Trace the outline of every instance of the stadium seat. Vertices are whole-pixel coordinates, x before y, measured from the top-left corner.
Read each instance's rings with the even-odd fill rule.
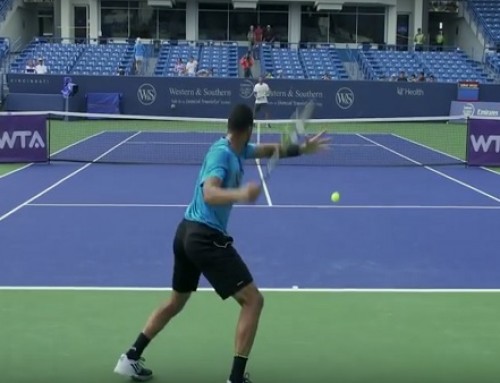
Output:
[[[299,56],[298,50],[294,49],[273,47],[269,44],[263,44],[260,49],[261,49],[260,55],[261,59],[261,74],[270,74],[274,77],[294,79],[305,79],[306,75],[305,70]]]
[[[349,77],[336,51],[333,47],[325,46],[321,46],[316,48],[303,48],[299,50],[299,54],[304,66],[307,78],[312,79],[322,79],[325,74],[327,74],[333,79],[348,79]]]
[[[486,34],[493,42],[498,43],[500,42],[500,2],[496,0],[469,0],[468,3],[469,9],[471,9],[477,23],[482,27]]]
[[[171,43],[173,42],[164,42],[161,47],[157,63],[154,72],[154,76],[165,76],[170,77],[177,76],[175,69],[176,62],[180,57],[185,64],[192,55],[199,63],[200,55],[200,47],[191,44],[187,42]]]
[[[133,44],[122,44],[116,43],[114,44],[108,44],[96,45],[98,44],[87,45],[81,56],[72,69],[71,73],[76,74],[85,74],[89,72],[96,72],[101,75],[116,75],[120,67],[128,74],[131,72],[134,60],[133,53]]]

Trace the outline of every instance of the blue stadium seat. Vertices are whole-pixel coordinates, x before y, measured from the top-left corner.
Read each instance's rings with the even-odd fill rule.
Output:
[[[273,47],[269,44],[263,44],[261,47],[260,58],[261,56],[261,73],[266,74],[271,73],[274,77],[294,79],[305,79],[306,75],[305,70],[301,61],[297,50],[295,49]]]
[[[201,51],[198,69],[213,69],[213,77],[238,77],[238,45],[234,42],[228,42],[220,45],[208,44],[202,46]]]
[[[11,72],[16,73],[24,73],[28,61],[43,58],[50,74],[65,74],[69,73],[71,69],[85,49],[85,45],[80,44],[52,43],[38,42],[36,41],[31,43],[25,48],[11,65]]]
[[[195,46],[187,42],[171,43],[173,42],[164,42],[161,47],[157,63],[154,72],[154,76],[166,76],[168,77],[177,76],[175,70],[175,66],[179,58],[181,58],[185,64],[192,55],[199,63],[200,55],[200,46]]]
[[[426,77],[433,75],[438,82],[449,82],[454,83],[465,80],[474,80],[483,83],[493,82],[494,80],[490,78],[481,65],[475,62],[471,59],[463,52],[459,50],[449,51],[425,51],[421,52],[405,51],[396,51],[360,50],[359,55],[361,62],[362,69],[368,79],[375,79],[390,78],[396,76],[402,71],[406,72],[406,76],[417,75],[423,71]]]
[[[497,0],[469,0],[468,4],[472,10],[478,24],[482,26],[486,33],[494,42],[500,42],[500,2]]]
[[[325,74],[327,74],[333,79],[348,79],[349,77],[337,52],[333,47],[327,46],[322,46],[315,48],[304,48],[300,49],[299,54],[304,66],[307,78],[312,79],[322,79]]]
[[[133,44],[130,43],[126,44],[114,43],[112,44],[93,44],[87,45],[81,56],[72,69],[70,73],[77,74],[81,74],[88,73],[102,75],[116,75],[119,68],[125,69],[124,70],[127,75],[131,72],[134,60],[133,53]]]

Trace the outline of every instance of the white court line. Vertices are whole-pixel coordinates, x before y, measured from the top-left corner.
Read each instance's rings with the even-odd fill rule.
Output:
[[[472,206],[450,205],[362,205],[262,205],[254,204],[256,205],[235,204],[234,208],[251,208],[266,209],[270,208],[287,209],[391,209],[395,210],[399,209],[444,210],[500,210],[500,205],[485,206],[481,205]],[[188,204],[120,204],[114,203],[110,204],[102,203],[27,203],[26,207],[45,207],[68,208],[88,208],[92,207],[103,208],[186,208]]]
[[[333,288],[302,288],[298,287],[284,288],[264,288],[259,289],[264,292],[282,292],[305,293],[415,293],[419,294],[438,293],[500,293],[500,289],[455,289],[445,288],[441,289],[429,288],[416,289],[416,288]],[[0,286],[0,291],[97,291],[128,292],[168,292],[173,290],[169,287],[162,288],[158,287],[110,287],[88,286]],[[198,288],[198,292],[214,292],[213,288]]]
[[[62,148],[55,152],[49,155],[52,156],[58,154],[74,146],[99,135],[105,133],[105,131],[101,131],[101,132],[95,134],[84,138]],[[29,163],[21,167],[0,175],[0,179],[8,176],[25,169],[35,164],[36,163]]]
[[[37,199],[66,181],[87,168],[97,161],[113,151],[124,143],[142,132],[137,132],[119,143],[108,150],[96,158],[91,162],[84,165],[43,190],[39,193],[20,204],[6,213],[0,217],[0,222],[24,207]]]
[[[423,164],[408,157],[394,150],[389,148],[386,146],[366,137],[361,134],[356,134],[361,138],[373,143],[390,152],[397,155],[402,158],[415,164],[422,166],[426,169],[447,179],[452,181],[473,191],[484,196],[488,197],[496,202],[500,203],[500,199],[492,195],[487,193],[482,190],[448,175],[428,166],[423,166]]]
[[[190,145],[208,146],[212,144],[212,142],[208,143],[209,142],[184,142],[162,141],[139,141],[131,141],[126,143],[126,145],[163,145],[167,146],[174,145]],[[334,147],[378,147],[374,144],[340,144],[334,143],[327,146]]]
[[[391,134],[394,136],[402,140],[406,141],[434,152],[462,162],[463,164],[467,164],[468,163],[464,160],[439,150],[432,148],[429,146],[422,144],[410,139],[396,134]],[[496,175],[500,176],[500,173],[486,167],[482,166],[478,167],[480,168]]]

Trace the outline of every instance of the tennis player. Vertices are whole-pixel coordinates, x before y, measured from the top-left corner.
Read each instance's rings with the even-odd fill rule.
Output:
[[[260,111],[264,111],[265,119],[269,120],[268,96],[270,95],[270,88],[267,83],[265,83],[262,76],[260,76],[257,83],[255,84],[254,89],[255,104],[254,105],[254,114],[255,118]],[[272,128],[269,122],[267,125],[268,128]]]
[[[195,185],[194,196],[177,228],[173,242],[173,291],[169,299],[152,313],[143,330],[138,336],[132,346],[118,360],[114,372],[142,381],[149,380],[153,375],[151,370],[144,367],[143,352],[154,337],[184,308],[192,293],[196,291],[202,273],[223,301],[232,296],[241,307],[240,315],[237,326],[234,357],[228,379],[228,383],[250,383],[249,377],[245,372],[248,359],[255,339],[264,299],[253,280],[251,273],[233,245],[233,238],[228,234],[227,227],[233,203],[254,203],[261,193],[261,184],[251,182],[242,185],[243,161],[248,158],[270,158],[277,149],[283,158],[314,153],[326,147],[327,139],[323,138],[321,133],[300,145],[291,145],[284,147],[272,144],[256,145],[249,143],[253,128],[253,111],[248,105],[236,105],[228,118],[227,135],[213,143],[206,155]]]

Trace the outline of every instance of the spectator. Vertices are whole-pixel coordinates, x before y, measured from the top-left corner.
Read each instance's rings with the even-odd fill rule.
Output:
[[[257,27],[254,32],[255,41],[254,52],[254,58],[258,60],[260,59],[260,47],[262,43],[263,37],[263,31],[260,25],[257,25]]]
[[[418,82],[425,82],[426,80],[424,72],[420,72],[419,77],[417,79]]]
[[[136,73],[138,74],[142,74],[142,69],[145,53],[145,47],[143,43],[142,45],[141,39],[139,36],[136,40],[134,48],[135,61],[135,65]]]
[[[430,75],[428,79],[428,82],[435,82],[436,80],[434,76],[435,75]]]
[[[404,71],[401,71],[397,79],[398,82],[407,82],[408,80]]]
[[[423,45],[425,41],[425,36],[422,31],[421,28],[418,28],[417,33],[414,38],[415,50],[416,51],[422,51],[423,49]]]
[[[326,71],[322,77],[323,80],[331,80],[331,77],[329,73],[327,72]]]
[[[123,76],[125,75],[125,71],[124,68],[120,67],[119,69],[118,67],[117,75],[119,76]]]
[[[436,37],[436,42],[438,52],[443,50],[444,42],[444,37],[443,32],[441,29]]]
[[[255,36],[254,27],[255,26],[251,25],[247,33],[247,37],[248,47],[249,51],[253,51],[255,40]]]
[[[188,63],[187,63],[185,68],[188,76],[193,76],[195,75],[198,63],[197,62],[192,55],[189,59]]]
[[[252,74],[252,70],[253,64],[254,62],[250,51],[245,54],[245,55],[240,61],[240,65],[241,65],[244,71],[244,76],[245,78],[249,78],[253,77]]]
[[[39,58],[38,61],[38,63],[35,68],[35,72],[38,74],[47,74],[48,72],[48,68],[45,66],[43,58]]]
[[[265,42],[269,42],[271,43],[275,41],[275,35],[273,30],[272,30],[270,25],[267,25],[267,26],[263,33],[263,39]]]
[[[176,65],[175,65],[174,70],[177,74],[179,76],[185,75],[184,74],[186,70],[186,65],[183,63],[182,58],[179,58],[177,61]]]
[[[408,82],[416,82],[416,78],[415,74],[413,74],[409,77]]]
[[[197,72],[197,76],[200,77],[212,77],[213,75],[213,68],[209,68],[211,69],[202,69]]]
[[[35,74],[36,72],[36,68],[34,62],[34,60],[30,59],[27,62],[25,69],[25,73],[28,74]]]

